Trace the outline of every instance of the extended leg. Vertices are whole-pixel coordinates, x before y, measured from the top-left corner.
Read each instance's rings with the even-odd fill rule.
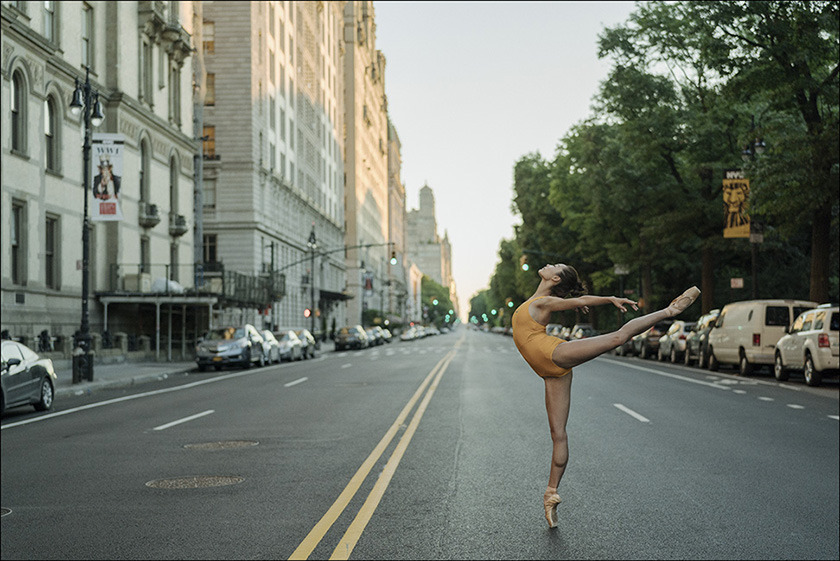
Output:
[[[699,288],[693,287],[677,298],[666,308],[631,320],[622,326],[618,331],[585,339],[571,341],[558,345],[554,350],[552,356],[553,362],[562,368],[572,368],[613,349],[623,344],[631,338],[646,331],[660,321],[678,314],[687,308],[700,294]]]

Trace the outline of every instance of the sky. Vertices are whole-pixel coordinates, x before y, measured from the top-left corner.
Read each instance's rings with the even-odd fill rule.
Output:
[[[406,189],[407,211],[419,207],[419,189],[426,183],[434,192],[439,236],[447,232],[452,246],[452,267],[463,320],[469,310],[469,300],[479,291],[487,288],[497,263],[500,240],[513,238],[513,226],[520,220],[511,212],[514,164],[523,156],[537,152],[547,159],[553,158],[558,142],[574,125],[593,115],[590,107],[601,82],[609,72],[611,61],[597,59],[597,37],[605,29],[625,22],[636,6],[631,2],[411,2],[375,1],[376,47],[386,57],[385,84],[389,114],[402,144],[402,178]]]

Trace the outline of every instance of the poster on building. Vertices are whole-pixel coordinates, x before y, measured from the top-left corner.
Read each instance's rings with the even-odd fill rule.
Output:
[[[723,234],[725,238],[750,238],[750,219],[748,211],[750,188],[749,180],[743,177],[743,173],[738,170],[727,170],[723,182],[724,224]]]
[[[91,168],[89,177],[93,177],[90,190],[91,202],[91,221],[119,221],[123,218],[119,200],[123,167],[124,136],[119,134],[103,133],[94,133],[92,137],[91,154]]]

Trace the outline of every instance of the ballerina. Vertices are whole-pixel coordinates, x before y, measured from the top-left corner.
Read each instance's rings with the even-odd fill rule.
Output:
[[[585,294],[586,289],[574,268],[566,264],[545,265],[539,270],[540,282],[534,294],[517,308],[512,317],[513,338],[519,352],[535,372],[544,379],[546,406],[553,445],[552,459],[548,485],[543,498],[546,519],[550,528],[557,526],[557,506],[561,501],[557,489],[568,462],[568,444],[566,426],[569,412],[572,368],[620,346],[636,335],[643,333],[661,320],[679,315],[696,300],[701,292],[696,286],[688,289],[663,309],[631,320],[614,332],[578,340],[567,341],[548,335],[545,330],[552,312],[577,309],[587,312],[590,306],[612,304],[624,312],[628,306],[638,311],[638,303],[630,299],[612,296],[593,296]]]

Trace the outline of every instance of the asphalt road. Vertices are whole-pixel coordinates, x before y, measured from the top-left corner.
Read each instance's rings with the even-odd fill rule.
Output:
[[[766,376],[747,379],[662,363],[607,356],[575,369],[569,425],[571,461],[561,485],[560,526],[550,531],[543,518],[541,500],[548,474],[550,447],[542,384],[518,355],[510,337],[464,331],[361,351],[329,353],[315,360],[248,370],[191,374],[127,390],[63,400],[51,414],[35,414],[21,407],[3,417],[0,556],[4,559],[64,558],[109,559],[351,558],[356,559],[756,559],[838,558],[840,507],[838,483],[838,403],[836,387],[817,391],[800,384],[780,384]]]

